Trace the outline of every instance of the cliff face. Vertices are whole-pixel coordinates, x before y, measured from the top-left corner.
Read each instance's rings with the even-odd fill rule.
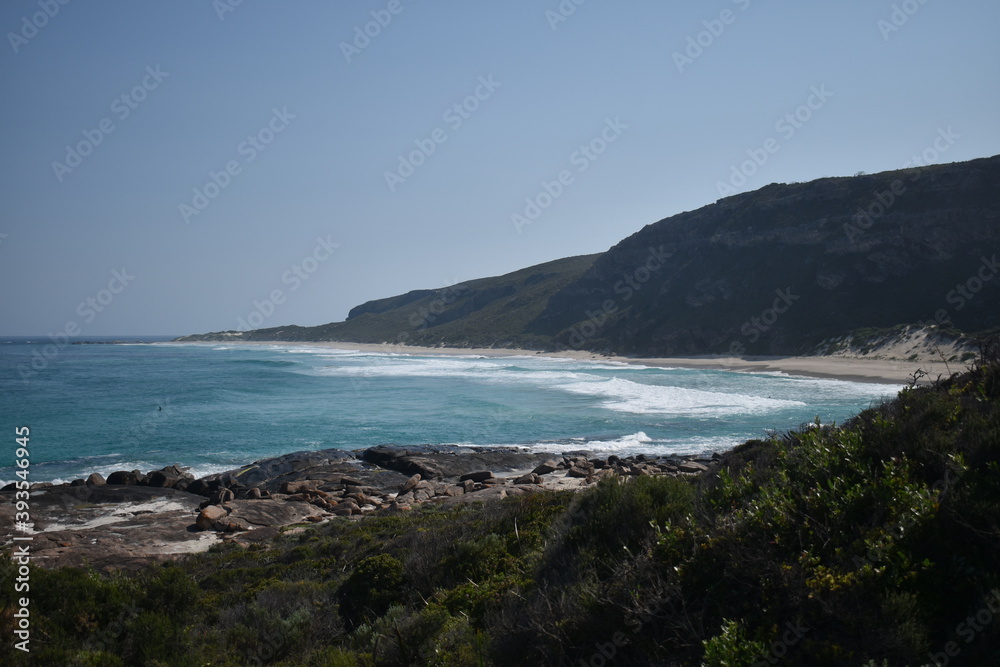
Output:
[[[789,185],[774,184],[651,224],[600,255],[560,260],[496,278],[478,280],[435,291],[421,290],[364,304],[352,310],[347,321],[318,327],[260,330],[238,336],[249,340],[329,340],[475,346],[565,347],[653,355],[702,354],[793,354],[812,350],[820,341],[862,328],[926,322],[973,333],[1000,326],[1000,160],[1000,156],[970,162]],[[209,340],[218,334],[188,338]]]

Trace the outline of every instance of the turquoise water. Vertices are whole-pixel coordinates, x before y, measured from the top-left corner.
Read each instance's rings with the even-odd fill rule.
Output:
[[[768,431],[792,429],[819,416],[824,422],[841,421],[898,390],[900,386],[706,370],[664,369],[528,355],[497,358],[376,354],[302,345],[178,344],[72,345],[50,347],[44,363],[46,341],[0,340],[0,404],[9,445],[0,461],[0,481],[13,480],[14,427],[31,427],[31,477],[33,481],[68,480],[94,472],[139,469],[144,471],[176,463],[191,467],[196,476],[226,470],[263,458],[293,451],[328,448],[356,449],[382,444],[522,445],[551,451],[596,450],[611,453],[720,451]]]

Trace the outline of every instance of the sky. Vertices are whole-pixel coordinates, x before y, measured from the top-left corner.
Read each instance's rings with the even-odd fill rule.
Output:
[[[1000,4],[992,0],[840,0],[715,0],[697,3],[591,0],[481,2],[189,0],[176,2],[7,0],[0,6],[2,109],[0,177],[0,335],[170,335],[344,320],[350,308],[368,300],[505,273],[557,258],[604,251],[649,223],[766,185],[901,168],[912,160],[946,163],[1000,154]]]

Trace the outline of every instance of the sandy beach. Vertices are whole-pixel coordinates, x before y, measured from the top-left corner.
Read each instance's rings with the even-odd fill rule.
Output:
[[[927,372],[924,382],[965,370],[965,364],[945,362],[924,357],[913,360],[857,358],[841,356],[819,356],[797,357],[769,356],[730,357],[720,356],[664,357],[649,358],[602,355],[587,351],[542,352],[531,350],[492,348],[423,347],[393,344],[372,344],[336,342],[240,341],[234,340],[236,344],[304,346],[326,347],[345,350],[394,354],[427,355],[467,355],[493,357],[520,356],[539,356],[611,362],[665,368],[683,368],[765,373],[783,373],[787,375],[900,385],[909,383],[914,372],[920,369]],[[219,345],[218,341],[204,344]]]

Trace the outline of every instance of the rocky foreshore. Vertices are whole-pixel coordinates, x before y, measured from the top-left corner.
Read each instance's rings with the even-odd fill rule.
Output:
[[[31,486],[30,511],[34,532],[33,551],[36,564],[49,566],[90,564],[100,569],[117,569],[202,551],[223,540],[245,544],[268,541],[284,530],[295,530],[306,524],[334,520],[354,520],[373,515],[406,512],[424,503],[487,502],[516,494],[584,488],[612,474],[627,478],[644,475],[697,475],[711,468],[713,459],[696,456],[598,456],[584,451],[561,454],[528,451],[515,448],[417,447],[380,446],[358,451],[330,450],[297,452],[256,462],[246,467],[197,479],[177,465],[149,472],[117,471],[105,478],[96,473],[68,484],[35,483]],[[14,484],[0,489],[0,515],[6,525],[14,525]]]

